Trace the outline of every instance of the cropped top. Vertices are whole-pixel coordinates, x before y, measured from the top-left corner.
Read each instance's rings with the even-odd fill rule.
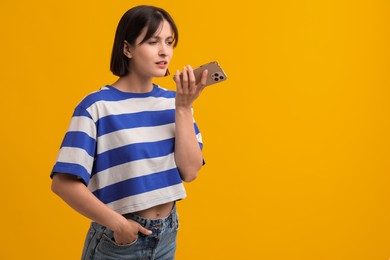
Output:
[[[133,93],[123,92],[111,86],[104,86],[99,90],[88,95],[78,104],[71,119],[69,128],[64,138],[55,164],[51,173],[51,177],[56,173],[64,173],[78,176],[93,194],[109,207],[121,214],[143,210],[157,205],[185,198],[186,194],[174,156],[175,130],[175,92],[164,89],[157,85],[153,85],[153,91],[146,93]],[[194,120],[195,132],[201,149],[202,147],[202,137]]]

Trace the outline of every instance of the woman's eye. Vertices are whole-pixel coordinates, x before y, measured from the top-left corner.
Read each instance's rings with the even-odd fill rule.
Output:
[[[173,43],[173,41],[169,41],[168,40],[167,45],[172,45]]]
[[[155,41],[153,41],[148,43],[151,45],[154,45],[158,43]]]

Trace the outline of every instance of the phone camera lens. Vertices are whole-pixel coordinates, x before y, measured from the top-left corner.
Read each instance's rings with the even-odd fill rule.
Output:
[[[214,78],[215,81],[219,81],[219,78],[217,77]]]
[[[220,75],[217,73],[215,73],[214,76],[217,77]]]
[[[223,80],[225,78],[222,76],[220,76],[219,79]]]

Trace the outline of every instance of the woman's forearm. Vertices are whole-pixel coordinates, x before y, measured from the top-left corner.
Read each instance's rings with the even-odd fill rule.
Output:
[[[175,135],[175,160],[178,168],[180,172],[181,176],[184,181],[191,181],[195,179],[202,165],[203,159],[202,153],[195,133],[193,118],[191,108],[185,107],[177,107],[175,117],[176,130]]]
[[[68,174],[64,174],[58,173],[53,176],[52,188],[53,192],[63,199],[68,205],[81,214],[90,219],[115,231],[120,228],[120,227],[126,219],[121,215],[111,209],[95,197],[81,181],[76,178],[78,177]]]

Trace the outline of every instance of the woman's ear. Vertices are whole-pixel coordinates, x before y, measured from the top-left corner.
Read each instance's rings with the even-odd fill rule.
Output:
[[[130,44],[125,40],[124,42],[123,49],[123,54],[130,59],[131,57],[132,59],[132,55],[130,50],[131,48]]]

